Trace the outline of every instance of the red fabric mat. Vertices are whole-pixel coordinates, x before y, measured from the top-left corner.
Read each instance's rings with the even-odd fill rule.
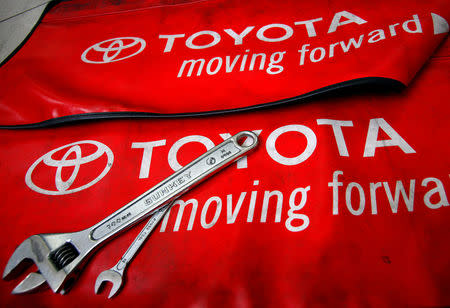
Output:
[[[84,112],[125,110],[131,106],[164,113],[249,106],[311,91],[323,86],[360,77],[387,77],[403,82],[407,87],[394,90],[381,87],[350,88],[310,98],[306,101],[252,111],[200,117],[90,121],[40,129],[0,130],[0,163],[4,216],[2,231],[8,232],[0,241],[0,263],[4,266],[17,245],[32,234],[75,231],[87,228],[109,215],[227,136],[243,130],[253,130],[260,135],[260,145],[254,152],[183,196],[130,265],[124,290],[111,300],[93,293],[96,275],[116,264],[144,223],[108,243],[90,261],[71,291],[63,297],[48,290],[17,296],[9,293],[20,280],[0,282],[0,299],[4,306],[63,307],[120,307],[127,306],[192,307],[450,307],[449,192],[449,47],[444,34],[433,34],[432,11],[448,19],[448,4],[416,3],[352,4],[340,3],[330,7],[319,1],[297,8],[293,2],[278,2],[269,6],[244,4],[240,19],[227,20],[231,2],[206,1],[191,4],[125,12],[121,15],[160,13],[138,35],[120,27],[87,31],[96,18],[103,23],[111,14],[63,19],[64,9],[51,11],[24,47],[0,71],[6,83],[24,78],[20,88],[4,88],[1,99],[3,124],[33,123],[59,116]],[[186,33],[186,37],[203,29],[223,30],[234,25],[237,32],[254,25],[251,53],[260,47],[269,52],[289,49],[293,61],[286,59],[284,72],[274,76],[258,71],[176,79],[174,68],[179,66],[179,61],[163,70],[165,57],[184,58],[234,54],[237,48],[228,37],[222,49],[188,50],[183,44],[175,45],[173,53],[165,56],[152,33]],[[144,35],[156,58],[145,55],[149,48],[126,60],[105,64],[86,64],[79,59],[83,50],[94,43],[113,37]],[[329,59],[299,66],[299,50],[303,44],[311,44],[309,50],[375,30],[384,28],[387,39]],[[316,37],[305,37],[305,25],[294,28],[301,38],[266,44],[255,40],[256,29],[271,23],[288,23],[321,17]],[[348,23],[338,27],[335,33],[326,34],[335,13],[346,10],[368,21],[363,24]],[[69,58],[55,56],[55,45],[47,46],[47,54],[34,44],[54,27],[55,44],[72,51]],[[405,33],[401,24],[417,14],[424,33]],[[78,36],[79,48],[59,40],[61,26],[76,23],[65,31],[65,37]],[[398,35],[390,38],[388,24],[398,22]],[[197,23],[205,9],[211,12],[208,24]],[[148,73],[158,58],[159,76]],[[141,71],[140,78],[115,73]],[[99,74],[85,74],[80,71],[104,70]],[[185,23],[169,22],[184,15]],[[176,10],[174,14],[161,14],[166,9]],[[29,61],[29,69],[17,73]],[[442,42],[438,52],[432,52]],[[31,50],[37,51],[31,60]]]

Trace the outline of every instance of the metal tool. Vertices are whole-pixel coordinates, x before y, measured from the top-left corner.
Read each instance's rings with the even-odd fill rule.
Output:
[[[147,223],[121,258],[116,265],[111,268],[100,273],[96,280],[95,285],[95,293],[98,294],[100,290],[104,283],[108,282],[112,282],[112,287],[109,294],[108,298],[113,297],[119,290],[123,284],[124,280],[124,273],[127,266],[141,247],[153,230],[171,207],[174,202],[162,208],[151,217]]]
[[[123,276],[125,268],[131,261],[142,245],[165,214],[171,207],[175,201],[175,200],[164,206],[155,213],[153,215],[130,246],[129,248],[119,262],[112,268],[103,272],[98,276],[95,287],[95,292],[97,295],[102,283],[108,281],[112,282],[113,286],[108,297],[109,298],[115,295],[123,283]],[[38,272],[31,272],[28,276],[13,289],[12,294],[20,294],[35,291],[45,285],[46,281],[44,277]],[[99,279],[101,275],[103,278]]]
[[[9,259],[3,274],[3,279],[11,279],[22,271],[24,267],[20,266],[26,259],[34,262],[38,268],[39,272],[30,274],[17,286],[22,293],[34,290],[39,283],[45,280],[53,291],[65,294],[73,284],[80,272],[81,267],[85,264],[89,256],[107,240],[152,214],[162,206],[180,196],[192,187],[244,155],[257,146],[258,140],[255,133],[248,131],[243,131],[231,137],[199,157],[120,209],[93,226],[84,230],[71,233],[41,234],[33,235],[20,244]]]

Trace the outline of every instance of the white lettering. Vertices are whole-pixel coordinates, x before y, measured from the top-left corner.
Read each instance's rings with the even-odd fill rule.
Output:
[[[309,128],[305,126],[301,125],[286,125],[275,130],[271,133],[267,139],[266,144],[266,148],[269,155],[272,159],[281,164],[290,166],[299,164],[306,160],[311,156],[315,149],[317,144],[316,136],[313,131]],[[281,155],[276,149],[275,144],[278,137],[287,132],[298,132],[302,134],[306,137],[307,141],[307,145],[304,151],[296,157],[290,158]]]
[[[222,201],[219,197],[215,196],[213,196],[207,200],[202,210],[201,215],[201,225],[204,229],[208,229],[214,226],[218,220],[219,218],[222,207]],[[206,222],[206,215],[209,208],[212,202],[216,202],[216,210],[213,218],[211,222],[209,223]]]
[[[374,43],[379,41],[382,40],[386,39],[386,37],[384,31],[385,30],[379,29],[372,31],[368,34],[369,37],[368,42],[370,43]]]
[[[284,68],[280,65],[273,65],[279,63],[282,61],[283,57],[286,52],[275,52],[271,55],[270,60],[270,62],[266,70],[267,73],[270,74],[277,74],[282,72]],[[277,59],[274,58],[277,57]]]
[[[293,30],[290,26],[283,24],[270,24],[260,28],[257,32],[256,37],[262,41],[269,42],[278,42],[283,41],[289,38],[293,35]],[[285,34],[280,37],[274,38],[269,38],[264,35],[265,31],[274,28],[279,28],[284,30]]]
[[[247,218],[247,222],[252,222],[253,220],[255,208],[256,203],[257,191],[255,190],[256,191],[252,191],[250,200],[248,213]],[[259,181],[256,181],[252,184],[255,186],[259,185]]]
[[[207,66],[206,71],[209,75],[213,75],[217,73],[220,69],[222,65],[222,58],[220,57],[214,57],[208,62]],[[214,61],[217,61],[217,64],[215,69],[213,70],[211,70],[211,66],[213,65]]]
[[[361,18],[349,12],[345,11],[342,11],[335,14],[329,28],[328,33],[330,33],[335,32],[338,26],[347,25],[345,24],[355,23],[359,25],[363,24],[367,22]],[[347,20],[341,21],[342,16],[343,17],[347,18]]]
[[[320,21],[323,19],[321,18],[317,18],[315,19],[303,21],[294,22],[295,25],[303,25],[303,23],[306,27],[307,33],[309,37],[314,37],[317,35],[316,32],[314,25],[314,22]]]
[[[333,181],[328,183],[328,187],[332,187],[333,189],[333,197],[332,214],[334,215],[338,215],[339,211],[338,212],[339,200],[339,194],[338,187],[343,186],[343,184],[342,182],[338,182],[338,177],[339,175],[343,175],[343,171],[337,170],[333,172]]]
[[[159,38],[162,39],[167,39],[167,41],[164,49],[164,53],[169,52],[172,50],[173,45],[176,38],[181,38],[185,36],[185,34],[174,34],[172,35],[159,35]]]
[[[221,39],[220,35],[217,32],[206,30],[202,31],[200,31],[192,35],[187,39],[185,44],[188,48],[195,49],[203,49],[211,47],[219,43]],[[195,39],[202,35],[211,36],[213,39],[210,43],[202,45],[197,45],[193,43],[194,39]]]
[[[166,140],[157,140],[159,141],[147,142],[136,142],[132,143],[132,147],[133,149],[137,149],[141,148],[144,149],[141,164],[139,176],[140,179],[149,177],[149,173],[151,162],[153,150],[154,147],[163,146],[166,144]]]
[[[251,60],[249,67],[249,71],[251,71],[253,70],[255,65],[256,59],[259,55],[260,59],[260,61],[259,70],[263,70],[265,65],[266,55],[264,53],[260,53],[258,54],[253,54]]]
[[[277,201],[276,212],[275,222],[280,222],[281,220],[282,207],[283,199],[283,194],[279,191],[276,190],[271,192],[269,191],[265,191],[263,201],[263,203],[261,215],[261,222],[266,222],[268,209],[269,201],[269,200],[272,196],[276,196],[277,197]]]
[[[300,65],[304,65],[305,57],[306,52],[310,50],[306,48],[311,45],[309,44],[304,44],[300,50],[297,51],[301,54],[300,57]]]
[[[191,199],[185,202],[182,200],[176,200],[173,205],[168,211],[165,216],[161,224],[161,227],[160,232],[164,232],[166,230],[167,224],[171,212],[178,204],[178,211],[175,224],[173,230],[175,232],[179,231],[184,211],[184,209],[188,204],[192,204],[192,208],[187,230],[192,230],[197,210],[198,206],[198,201],[195,199]]]
[[[340,44],[340,42],[338,42],[336,43],[330,44],[329,49],[329,58],[335,57],[334,56],[334,47]]]
[[[363,213],[365,206],[365,196],[364,191],[361,185],[355,182],[350,182],[346,189],[346,204],[349,211],[354,215],[360,215]],[[352,206],[351,197],[353,188],[357,188],[357,189],[359,193],[359,205],[357,210],[354,210]]]
[[[197,76],[200,76],[202,72],[203,67],[205,62],[205,59],[198,59],[196,60],[192,59],[190,60],[184,60],[182,65],[179,71],[177,76],[178,78],[182,76],[184,71],[185,66],[188,64],[190,64],[189,70],[186,76],[189,77],[191,76],[195,66],[198,63],[200,63],[197,71]]]
[[[342,42],[341,40],[340,44],[345,54],[346,53],[347,53],[352,45],[353,45],[355,49],[360,48],[361,44],[363,40],[364,35],[360,35],[358,42],[356,42],[354,38],[351,38],[348,42],[346,46],[343,40]]]
[[[353,127],[353,122],[351,121],[343,121],[328,119],[317,119],[317,124],[320,125],[331,125],[333,130],[334,135],[337,145],[340,156],[343,156],[348,157],[349,155],[343,134],[342,129],[342,127]]]
[[[389,28],[391,36],[395,36],[397,35],[396,32],[395,27],[401,24],[397,23],[395,24],[389,25]]]
[[[318,62],[324,59],[326,52],[324,48],[322,47],[317,47],[312,50],[310,54],[310,58],[311,62]],[[315,57],[316,51],[320,51],[320,54],[318,58]]]
[[[382,118],[381,117],[376,119],[372,119],[370,120],[368,132],[366,140],[364,152],[363,157],[374,157],[376,148],[383,147],[398,146],[404,153],[408,154],[415,153],[414,149]],[[392,139],[382,140],[378,140],[379,127]]]
[[[414,14],[412,20],[408,20],[403,23],[402,26],[405,31],[409,33],[422,33],[422,27],[419,19],[417,14]],[[411,29],[410,27],[412,23],[414,25],[414,29]]]
[[[383,185],[385,189],[387,197],[393,213],[397,213],[398,209],[399,199],[400,193],[401,193],[406,205],[409,212],[413,211],[414,202],[415,186],[415,180],[410,180],[409,196],[407,196],[405,189],[401,180],[396,182],[395,192],[395,196],[393,199],[391,191],[387,182],[383,182]]]
[[[293,212],[300,210],[305,206],[307,199],[307,193],[310,189],[310,186],[303,188],[300,187],[293,190],[289,198],[289,205],[290,209],[288,211],[288,218],[285,222],[285,226],[289,231],[293,232],[297,232],[301,231],[305,229],[309,226],[309,221],[310,223],[309,217],[304,214],[298,214]],[[293,226],[292,223],[294,219],[299,219],[304,223],[298,226]],[[297,205],[295,201],[296,197],[299,192],[301,193],[301,202]]]
[[[424,201],[425,205],[431,209],[435,209],[439,208],[443,206],[449,206],[449,203],[446,194],[445,190],[442,183],[439,179],[431,177],[424,179],[421,184],[423,187],[427,187],[430,182],[434,182],[436,187],[432,189],[427,192],[424,196]],[[438,194],[440,200],[434,203],[431,200],[432,196],[436,194]]]
[[[235,40],[235,45],[242,45],[243,41],[243,38],[255,27],[253,26],[248,26],[244,31],[239,34],[238,34],[231,29],[225,29],[224,31],[229,35]]]
[[[235,66],[235,65],[240,57],[240,55],[238,55],[234,57],[233,62],[230,63],[231,56],[226,56],[225,62],[226,68],[226,73],[228,73],[232,72]]]
[[[382,185],[381,181],[376,183],[370,183],[370,190],[371,206],[372,214],[375,215],[378,213],[377,210],[377,206],[376,191],[378,187],[379,189]]]
[[[227,224],[233,224],[236,220],[237,216],[239,212],[243,202],[246,195],[246,192],[242,192],[237,202],[234,210],[233,211],[232,194],[227,195]]]

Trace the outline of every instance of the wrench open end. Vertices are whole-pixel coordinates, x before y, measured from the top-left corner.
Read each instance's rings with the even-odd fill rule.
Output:
[[[95,284],[95,293],[98,294],[104,289],[106,282],[110,282],[112,283],[112,287],[109,294],[108,299],[112,298],[119,290],[122,284],[122,275],[117,272],[113,270],[105,270],[98,276],[96,281]]]

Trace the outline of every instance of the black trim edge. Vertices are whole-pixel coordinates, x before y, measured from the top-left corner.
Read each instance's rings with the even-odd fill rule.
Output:
[[[195,117],[219,115],[263,109],[282,105],[290,103],[296,103],[301,102],[313,97],[337,92],[351,88],[360,88],[364,90],[368,87],[378,89],[388,89],[393,90],[402,89],[407,86],[397,80],[383,77],[365,77],[342,82],[328,86],[297,96],[272,102],[239,108],[219,110],[215,110],[203,112],[180,113],[170,114],[164,114],[145,112],[111,112],[89,113],[72,115],[55,118],[36,123],[17,125],[0,125],[0,129],[25,129],[48,128],[48,127],[74,123],[82,121],[112,119],[155,118],[172,118]]]

